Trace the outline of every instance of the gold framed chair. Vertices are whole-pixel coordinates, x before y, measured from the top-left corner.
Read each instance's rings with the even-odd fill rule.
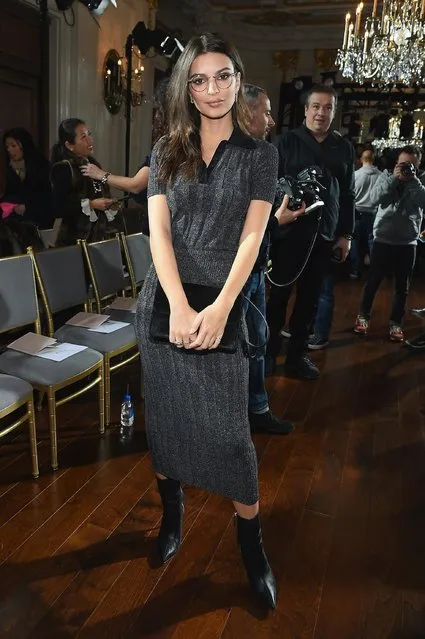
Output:
[[[98,242],[88,243],[84,240],[78,240],[78,244],[81,246],[87,265],[91,281],[95,302],[96,312],[101,313],[103,308],[116,297],[125,295],[125,290],[129,287],[130,283],[129,277],[125,276],[121,250],[120,235],[116,234],[114,238],[103,240]],[[124,318],[123,321],[134,321],[134,314],[129,314],[125,311],[119,311],[119,315]]]
[[[24,414],[11,424],[0,430],[0,438],[5,436],[21,426],[21,425],[28,421],[32,468],[32,475],[36,480],[39,475],[37,447],[34,404],[33,397],[33,387],[25,381],[16,377],[8,375],[0,374],[0,421],[20,408],[26,405],[26,410]]]
[[[133,323],[135,315],[121,311],[107,311],[112,319],[131,323],[110,334],[105,334],[89,331],[85,328],[68,325],[62,326],[55,330],[53,319],[53,314],[64,309],[87,304],[87,287],[82,249],[80,244],[42,252],[34,253],[29,249],[34,265],[38,285],[46,314],[49,335],[63,342],[85,345],[101,353],[104,361],[104,379],[105,421],[106,425],[110,424],[110,408],[111,404],[110,391],[110,379],[111,373],[136,359],[139,355]]]
[[[99,431],[104,434],[104,365],[102,353],[88,348],[60,362],[55,362],[9,349],[0,354],[0,372],[18,377],[26,381],[35,389],[47,395],[49,424],[51,447],[51,463],[54,471],[58,468],[57,443],[57,421],[56,412],[58,407],[72,400],[97,385],[99,392]],[[33,263],[30,254],[0,259],[0,333],[7,333],[13,329],[34,326],[34,333],[41,333],[39,312]],[[81,381],[90,378],[83,387],[60,399],[56,399],[57,392]],[[38,254],[48,254],[49,250]]]
[[[149,237],[141,233],[136,233],[129,235],[121,234],[121,241],[130,278],[132,294],[134,298],[137,296],[138,290],[143,283],[152,262]]]

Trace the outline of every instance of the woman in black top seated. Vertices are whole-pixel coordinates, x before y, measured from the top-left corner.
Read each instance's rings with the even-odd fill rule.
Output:
[[[69,118],[60,124],[58,134],[59,140],[54,146],[52,152],[52,169],[51,176],[53,191],[53,201],[55,218],[61,219],[56,245],[61,246],[75,244],[78,239],[85,239],[90,242],[103,240],[107,237],[108,224],[113,221],[117,212],[117,201],[111,198],[109,188],[105,181],[97,181],[81,174],[80,167],[87,162],[100,166],[92,156],[93,148],[93,138],[84,121],[76,118]]]
[[[42,229],[51,227],[53,222],[51,196],[50,177],[50,166],[48,160],[38,151],[30,134],[24,128],[14,128],[5,132],[2,140],[6,158],[5,181],[5,191],[1,201],[16,204],[12,216],[20,216],[21,221],[33,224]]]

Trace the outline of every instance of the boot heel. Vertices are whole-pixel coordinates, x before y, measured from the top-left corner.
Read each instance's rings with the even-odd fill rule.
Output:
[[[170,479],[161,479],[157,478],[158,489],[160,494],[163,507],[163,514],[158,539],[158,544],[159,552],[162,562],[165,563],[176,554],[181,544],[184,508],[184,497],[180,482]]]
[[[266,605],[270,609],[275,609],[277,596],[275,579],[263,547],[260,521],[258,515],[252,519],[245,519],[236,514],[237,541],[240,547],[242,559],[245,567],[251,588]]]

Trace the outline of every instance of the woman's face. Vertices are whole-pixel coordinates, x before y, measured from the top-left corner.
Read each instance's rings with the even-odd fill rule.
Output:
[[[231,111],[240,87],[240,74],[234,70],[233,64],[229,57],[221,53],[205,53],[198,56],[191,65],[188,82],[190,97],[200,114],[210,119],[221,119]]]
[[[93,152],[93,138],[90,132],[85,124],[78,124],[75,130],[75,139],[73,143],[66,142],[65,144],[70,151],[81,157],[88,158]]]
[[[17,140],[13,138],[8,137],[5,141],[6,150],[9,156],[10,160],[14,161],[18,161],[22,159],[24,155],[21,143]]]

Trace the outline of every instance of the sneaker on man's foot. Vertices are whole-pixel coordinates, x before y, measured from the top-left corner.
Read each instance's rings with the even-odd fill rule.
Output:
[[[289,421],[281,419],[281,418],[273,414],[271,410],[261,414],[255,413],[249,413],[249,420],[252,431],[261,432],[271,434],[280,434],[285,435],[294,431],[295,427],[293,423]]]
[[[309,350],[320,350],[326,348],[329,344],[329,340],[325,339],[315,335],[314,336],[310,338],[307,345]]]
[[[351,273],[350,271],[349,278],[352,280],[356,280],[360,279],[361,276],[359,272],[357,271],[352,271]]]
[[[425,333],[423,333],[418,336],[414,338],[406,340],[405,341],[404,343],[409,349],[414,350],[421,351],[425,351]]]
[[[425,308],[419,308],[415,309],[411,309],[410,312],[413,315],[419,317],[423,319],[425,318]]]
[[[397,342],[403,342],[404,340],[404,334],[402,329],[401,326],[393,324],[394,325],[390,325],[389,330],[389,337],[390,341]]]
[[[283,327],[285,328],[281,329],[280,334],[283,338],[290,339],[291,337],[291,333],[289,329],[289,328]],[[310,333],[309,335],[309,339],[313,337],[314,337],[314,333]]]
[[[354,324],[353,331],[357,334],[362,335],[366,335],[368,331],[369,325],[369,321],[364,317],[360,315],[358,315],[356,319],[355,326]]]
[[[286,362],[284,368],[285,376],[302,380],[310,380],[317,379],[320,375],[320,371],[313,363],[308,356],[305,355],[297,361],[293,362]]]

